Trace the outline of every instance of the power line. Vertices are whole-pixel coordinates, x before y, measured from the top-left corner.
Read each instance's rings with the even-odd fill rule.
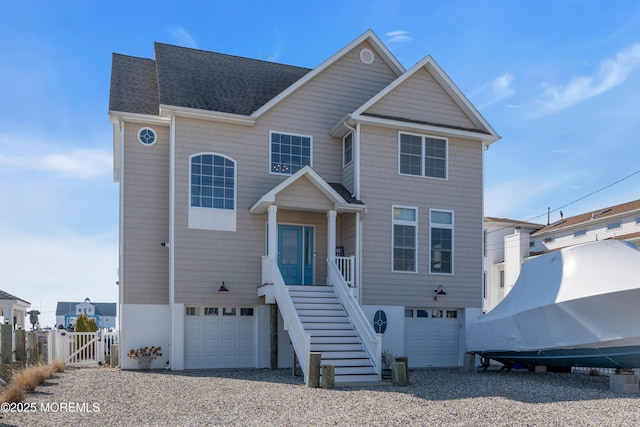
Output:
[[[640,169],[616,181],[602,187],[575,200],[557,208],[555,208],[544,213],[533,217],[528,219],[520,222],[531,222],[531,221],[544,216],[551,212],[555,212],[560,210],[566,207],[576,203],[584,199],[600,192],[634,176],[640,173]],[[494,230],[488,232],[488,234],[510,227],[506,226],[501,228]]]

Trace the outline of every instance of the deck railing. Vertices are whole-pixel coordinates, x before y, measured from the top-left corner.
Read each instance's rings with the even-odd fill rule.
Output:
[[[346,282],[349,287],[355,287],[355,256],[335,256],[335,262],[342,275]]]
[[[262,256],[262,274],[263,284],[272,284],[274,288],[275,299],[284,322],[284,329],[288,331],[290,339],[296,353],[302,372],[306,375],[307,358],[311,348],[311,335],[305,331],[289,293],[289,289],[286,285],[275,260],[272,259],[267,256]]]
[[[337,297],[347,313],[347,314],[362,342],[374,365],[377,375],[381,376],[382,334],[376,334],[372,326],[366,317],[359,304],[351,293],[346,281],[342,275],[337,265],[329,260],[327,260],[328,267],[327,276],[328,285],[333,287]]]

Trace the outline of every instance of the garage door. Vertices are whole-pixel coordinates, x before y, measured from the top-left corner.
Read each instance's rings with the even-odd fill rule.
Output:
[[[458,356],[459,346],[459,325],[458,310],[449,310],[426,308],[422,309],[406,309],[405,314],[405,347],[410,367],[448,367],[459,366]]]
[[[229,307],[193,307],[187,306],[185,316],[185,369],[191,369],[256,367],[256,323],[253,308]]]

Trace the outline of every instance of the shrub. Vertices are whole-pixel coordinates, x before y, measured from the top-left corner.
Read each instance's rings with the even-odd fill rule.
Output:
[[[156,346],[149,347],[145,346],[137,349],[131,349],[127,357],[137,359],[139,368],[145,370],[149,370],[151,365],[152,361],[162,356],[161,347],[154,347]]]
[[[5,390],[0,397],[0,403],[18,403],[23,401],[24,397],[24,392],[23,388],[16,384],[12,383],[7,386]]]
[[[28,392],[34,392],[36,388],[39,383],[39,376],[34,369],[30,368],[26,368],[17,372],[13,375],[12,382],[24,390]]]
[[[96,332],[98,329],[94,318],[89,319],[86,314],[82,314],[77,317],[75,325],[75,332]]]
[[[53,372],[57,373],[61,373],[65,371],[66,367],[66,363],[61,360],[54,360],[51,364],[51,365]]]

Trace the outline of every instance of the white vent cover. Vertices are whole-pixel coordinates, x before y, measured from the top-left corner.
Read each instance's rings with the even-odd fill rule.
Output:
[[[360,58],[363,63],[368,64],[372,64],[374,60],[374,56],[373,52],[369,49],[365,48],[360,51]]]

